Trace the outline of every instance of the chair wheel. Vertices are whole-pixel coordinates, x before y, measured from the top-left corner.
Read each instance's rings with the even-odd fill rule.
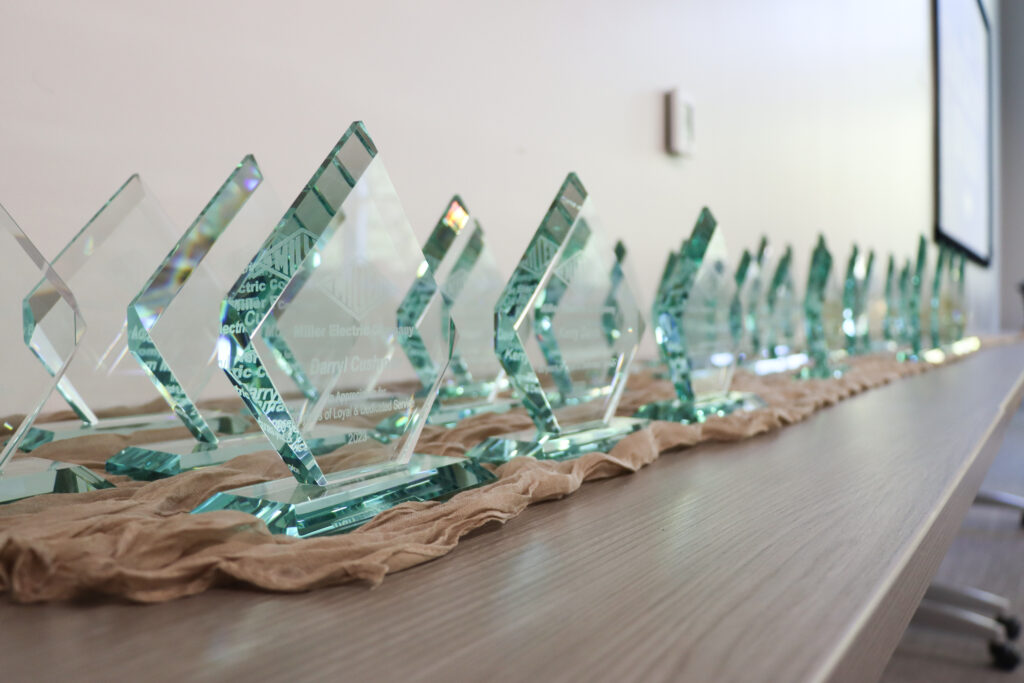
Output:
[[[1021,622],[1016,616],[999,616],[994,619],[1003,626],[1007,638],[1011,640],[1015,640],[1019,637],[1021,630]]]
[[[1003,643],[989,642],[989,650],[993,660],[993,665],[1000,670],[1009,671],[1015,670],[1019,666],[1021,659],[1021,654],[1017,647],[1011,643]]]

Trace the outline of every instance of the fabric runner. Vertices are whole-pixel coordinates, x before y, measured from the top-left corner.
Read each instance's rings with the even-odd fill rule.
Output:
[[[302,540],[271,535],[263,524],[248,514],[227,511],[193,515],[187,513],[217,491],[290,476],[279,456],[271,451],[239,457],[226,463],[152,483],[107,476],[117,488],[79,494],[47,495],[0,506],[0,590],[17,602],[30,603],[104,596],[140,602],[161,602],[195,594],[217,586],[244,586],[271,591],[305,591],[356,580],[378,585],[386,575],[451,553],[462,536],[488,523],[510,521],[531,504],[568,496],[587,481],[633,473],[665,454],[674,454],[704,441],[730,441],[748,438],[801,421],[823,408],[868,389],[937,367],[926,363],[902,363],[891,357],[870,356],[847,359],[849,370],[839,379],[796,381],[790,372],[762,377],[738,371],[733,389],[758,393],[768,407],[688,425],[659,422],[622,440],[609,454],[595,453],[561,463],[519,457],[497,469],[498,482],[462,493],[445,502],[403,503],[350,534]],[[502,415],[480,415],[466,420],[455,429],[427,428],[417,451],[458,456],[486,437],[531,427],[530,420],[521,410]],[[45,445],[32,455],[83,464],[102,473],[105,460],[128,444],[187,436],[183,428],[158,434],[93,436]],[[630,416],[641,403],[674,396],[670,383],[642,374],[631,379],[618,413]]]

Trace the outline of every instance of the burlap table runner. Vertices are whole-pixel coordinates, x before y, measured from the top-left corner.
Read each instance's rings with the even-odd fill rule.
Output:
[[[795,381],[790,373],[760,377],[740,371],[733,388],[757,393],[768,403],[765,409],[711,419],[697,426],[658,422],[620,442],[609,454],[593,453],[567,462],[543,462],[520,457],[497,469],[498,482],[463,493],[446,502],[404,504],[382,514],[351,534],[305,540],[270,535],[263,524],[245,513],[225,512],[191,515],[188,511],[218,491],[290,475],[276,453],[268,452],[239,457],[226,464],[147,484],[110,476],[117,488],[81,494],[49,495],[0,506],[0,590],[16,601],[27,603],[105,596],[141,602],[160,602],[198,593],[215,586],[238,585],[273,591],[304,591],[358,579],[375,586],[390,574],[452,552],[462,536],[490,522],[504,523],[520,514],[530,504],[568,496],[587,481],[635,472],[660,457],[703,442],[743,439],[801,421],[818,410],[860,392],[935,367],[925,363],[901,363],[890,357],[872,356],[849,360],[849,371],[840,379]],[[486,437],[531,426],[522,410],[499,416],[477,415],[453,430],[426,429],[419,451],[458,456]],[[34,455],[83,464],[101,471],[106,458],[139,438],[131,436],[93,436],[43,446]],[[629,416],[643,402],[673,396],[671,384],[642,375],[632,378],[618,413]],[[185,435],[182,430],[148,436],[147,441]]]

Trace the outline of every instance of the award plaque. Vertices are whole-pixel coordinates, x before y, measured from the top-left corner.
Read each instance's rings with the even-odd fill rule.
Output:
[[[499,360],[537,429],[489,438],[466,455],[486,462],[502,462],[519,455],[553,459],[573,458],[587,452],[608,450],[623,437],[641,428],[647,421],[614,416],[645,326],[630,280],[619,264],[614,249],[601,232],[592,199],[576,175],[571,173],[566,179],[504,289],[494,310],[495,346]]]
[[[443,329],[448,312],[443,299],[409,225],[393,185],[363,124],[355,122],[332,150],[233,285],[222,303],[218,363],[294,477],[220,492],[193,511],[239,510],[259,517],[273,533],[307,537],[347,531],[401,502],[439,499],[492,480],[494,476],[477,464],[464,459],[413,453],[451,358],[456,332],[449,318],[447,334]],[[276,367],[274,353],[256,342],[269,320],[308,382],[306,390],[290,397],[285,391],[293,379]],[[422,391],[415,369],[401,347],[412,342],[438,369],[430,391]],[[399,309],[413,285],[424,300],[418,325],[408,325]],[[381,439],[374,428],[382,419],[402,411],[406,415],[403,432]]]
[[[964,340],[967,323],[967,302],[965,284],[966,256],[963,252],[954,252],[950,258],[950,270],[952,283],[951,288],[951,295],[952,299],[950,317],[950,335],[954,343]]]
[[[248,452],[271,448],[261,433],[218,437],[207,411],[198,409],[196,402],[213,376],[222,375],[215,361],[220,329],[219,319],[220,303],[227,288],[227,279],[242,271],[256,247],[251,236],[271,225],[281,213],[273,193],[263,192],[263,175],[251,154],[242,160],[127,307],[128,349],[193,437],[127,447],[106,462],[107,472],[148,480],[166,477],[191,468],[215,464]],[[241,418],[241,402],[238,411],[239,432],[250,422]],[[222,413],[214,413],[219,424],[225,422]]]
[[[613,386],[604,380],[602,367],[599,360],[595,371],[582,372],[567,365],[563,357],[563,346],[570,347],[576,340],[566,339],[554,322],[555,315],[561,312],[564,320],[567,307],[561,306],[561,300],[569,286],[562,278],[554,277],[546,286],[543,299],[538,299],[534,311],[535,317],[533,328],[539,349],[556,388],[548,396],[554,403],[565,405],[579,404],[606,396]],[[624,266],[626,251],[624,244],[619,240],[613,248],[614,260],[606,280],[607,294],[604,298],[600,324],[601,332],[610,350],[614,351],[623,314],[621,310],[619,289],[625,277]],[[588,341],[595,333],[591,330],[581,338]]]
[[[885,313],[883,321],[883,337],[884,341],[880,350],[895,353],[902,358],[909,348],[909,315],[908,311],[911,271],[909,260],[900,269],[894,256],[890,255],[887,271],[885,290]]]
[[[675,272],[676,264],[686,247],[687,240],[684,238],[679,251],[669,250],[659,281],[655,294],[654,301],[656,302],[668,295],[668,291],[672,285],[672,278]],[[655,359],[650,359],[642,362],[645,369],[649,371],[655,379],[669,380],[669,374],[659,350],[659,357]]]
[[[753,282],[757,279],[757,268],[749,251],[745,248],[742,253],[734,275],[735,289],[729,310],[729,327],[736,350],[738,364],[742,364],[748,359],[753,357],[754,353],[752,346],[752,331],[747,324],[744,307],[744,300],[749,298],[749,291]]]
[[[675,399],[650,403],[640,407],[635,415],[649,419],[683,422],[704,421],[708,416],[728,414],[742,405],[741,395],[729,392],[737,357],[736,278],[728,268],[725,241],[710,210],[703,208],[693,230],[674,262],[668,283],[652,306],[655,337],[661,355],[677,394]],[[748,258],[741,266],[749,269],[752,261]]]
[[[797,296],[792,270],[792,248],[788,245],[776,264],[765,294],[763,314],[758,316],[758,326],[761,342],[761,359],[752,364],[753,371],[758,374],[767,374],[799,368],[807,362],[807,355],[802,351],[803,341],[803,316]]]
[[[806,343],[810,364],[801,369],[800,376],[806,378],[823,378],[839,376],[840,372],[832,366],[830,350],[830,332],[842,330],[838,316],[830,316],[826,310],[826,302],[830,277],[832,270],[832,257],[825,243],[823,235],[819,237],[812,254],[804,303]]]
[[[751,254],[748,250],[744,250],[736,271],[736,293],[731,314],[730,324],[738,344],[738,364],[749,365],[762,357],[762,320],[766,317],[765,296],[765,275],[767,264],[768,243],[766,237],[762,237],[755,254]]]
[[[442,335],[447,336],[449,316],[458,330],[448,374],[443,378],[427,422],[452,428],[463,418],[486,412],[506,412],[516,404],[510,399],[497,397],[498,392],[508,386],[504,371],[493,350],[493,305],[501,293],[504,283],[479,223],[469,212],[460,197],[456,196],[449,203],[447,209],[434,228],[422,251],[430,269],[422,275],[423,284],[418,279],[407,294],[398,311],[400,324],[411,327],[436,323],[435,317],[425,317],[426,307],[431,304],[435,281],[442,295],[442,302],[448,313],[442,322]],[[423,352],[422,346],[415,336],[399,337],[399,341],[421,384],[420,391],[427,392],[434,386],[441,370],[433,358]],[[401,433],[407,417],[402,413],[381,422],[376,429],[383,434]]]
[[[109,483],[83,466],[58,462],[35,457],[13,457],[73,357],[84,331],[84,322],[74,298],[67,287],[5,210],[0,206],[0,240],[4,247],[0,252],[5,285],[15,290],[0,299],[0,336],[6,353],[5,384],[7,388],[0,400],[4,417],[3,428],[7,438],[0,452],[0,504],[45,493],[71,493],[112,487]],[[50,322],[46,338],[39,331],[31,342],[44,346],[53,365],[51,371],[32,361],[22,336],[21,320],[23,316],[46,316]],[[34,287],[34,295],[22,303],[19,292]],[[15,428],[11,424],[16,414],[23,415]]]
[[[929,290],[928,321],[928,334],[931,348],[948,350],[953,341],[952,334],[952,273],[950,267],[951,250],[943,244],[939,244],[938,252],[934,274]]]
[[[898,308],[901,321],[901,335],[899,339],[899,347],[898,354],[902,360],[912,355],[911,344],[911,301],[913,282],[913,271],[910,259],[905,260],[899,276],[899,295],[900,299]]]
[[[46,442],[93,434],[130,433],[141,430],[172,428],[181,423],[171,410],[155,414],[99,419],[96,411],[103,405],[139,405],[157,397],[146,371],[130,353],[126,309],[175,240],[176,231],[138,175],[133,175],[52,261],[52,267],[74,293],[89,329],[56,389],[80,419],[36,425],[21,445],[22,450],[31,450]],[[64,359],[50,354],[49,337],[61,333],[61,321],[50,318],[50,309],[37,315],[29,311],[24,320],[26,343],[48,371],[53,375]],[[244,427],[244,421],[223,414],[214,427],[230,431]],[[26,295],[26,302],[48,285],[42,280]]]
[[[964,285],[965,255],[948,246],[940,243],[938,256],[933,280],[929,288],[930,293],[929,318],[929,337],[932,347],[922,353],[923,358],[930,362],[943,362],[948,355],[961,355],[977,350],[981,345],[977,337],[965,338],[966,312],[965,308],[966,302]]]
[[[903,358],[907,360],[916,360],[920,359],[924,344],[923,323],[926,319],[923,313],[921,304],[923,284],[927,265],[927,241],[922,234],[919,238],[915,264],[912,271],[907,270],[908,276],[903,283],[907,321],[907,341],[909,348],[909,353],[904,353]]]
[[[845,349],[849,355],[865,353],[871,351],[870,326],[870,291],[874,261],[874,250],[870,250],[866,258],[856,245],[853,245],[843,285],[842,298],[842,329]]]

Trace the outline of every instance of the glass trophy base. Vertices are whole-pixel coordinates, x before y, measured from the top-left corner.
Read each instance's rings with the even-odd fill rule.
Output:
[[[940,347],[930,349],[921,353],[920,358],[928,363],[939,364],[946,362],[950,358],[960,357],[974,352],[980,349],[981,345],[979,337],[968,337],[948,344],[944,344]],[[907,358],[901,358],[902,361]]]
[[[509,385],[508,381],[505,379],[501,381],[482,381],[463,384],[451,384],[441,386],[438,390],[437,399],[442,401],[453,399],[467,399],[471,398],[484,399],[488,397],[507,390]]]
[[[519,406],[519,402],[512,399],[499,399],[490,401],[454,403],[446,405],[436,400],[427,419],[427,424],[451,429],[457,426],[461,420],[480,414],[501,414]],[[375,428],[379,436],[388,440],[402,435],[406,428],[408,416],[403,414],[388,417],[381,421]]]
[[[136,415],[111,418],[102,418],[94,424],[87,424],[79,420],[69,420],[46,423],[37,423],[29,429],[19,447],[21,451],[30,452],[47,443],[71,439],[85,436],[107,434],[131,434],[138,431],[169,429],[184,426],[179,418],[172,412]],[[240,414],[233,414],[221,412],[211,412],[203,415],[211,427],[219,434],[238,434],[247,430],[252,424],[250,419]]]
[[[571,431],[557,435],[540,435],[532,429],[494,437],[490,437],[470,450],[465,456],[479,462],[502,464],[515,457],[527,456],[539,459],[567,460],[595,451],[608,452],[623,438],[647,425],[649,420],[624,417],[614,417],[608,423],[595,422],[578,425]]]
[[[32,457],[14,459],[8,462],[0,474],[0,504],[49,493],[78,493],[114,487],[113,485],[84,466]]]
[[[262,451],[270,451],[274,448],[261,431],[222,438],[215,444],[202,443],[190,438],[127,447],[107,460],[104,467],[108,473],[127,476],[135,480],[152,481],[176,475],[189,470],[221,464],[239,456]],[[318,429],[315,436],[308,443],[314,455],[326,454],[354,441],[378,437],[371,433],[363,431]]]
[[[596,387],[584,384],[580,384],[573,388],[572,392],[564,396],[559,392],[554,390],[546,392],[551,404],[563,407],[567,407],[585,404],[605,397],[610,393],[611,387],[607,385]]]
[[[475,403],[453,404],[444,404],[436,401],[427,420],[426,424],[454,428],[462,419],[482,414],[503,414],[519,406],[519,402],[513,399],[497,399],[492,401]]]
[[[806,365],[800,368],[796,375],[797,379],[838,379],[842,377],[848,369],[847,366],[828,363],[823,365],[813,364]]]
[[[768,358],[759,358],[748,363],[747,368],[759,376],[797,370],[809,362],[809,356],[804,353],[789,353],[789,354]]]
[[[654,402],[641,406],[636,413],[636,417],[654,420],[683,423],[700,423],[712,416],[724,416],[739,411],[751,411],[766,407],[764,401],[754,394],[747,392],[730,392],[724,396],[710,397],[691,402],[678,399],[672,399]]]
[[[368,467],[328,474],[328,486],[303,485],[291,478],[243,487],[218,493],[193,510],[193,514],[221,510],[235,510],[252,514],[264,522],[272,533],[304,538],[348,532],[367,522],[377,514],[404,502],[437,500],[495,481],[495,476],[477,463],[460,458],[415,454],[408,463],[377,467]]]

